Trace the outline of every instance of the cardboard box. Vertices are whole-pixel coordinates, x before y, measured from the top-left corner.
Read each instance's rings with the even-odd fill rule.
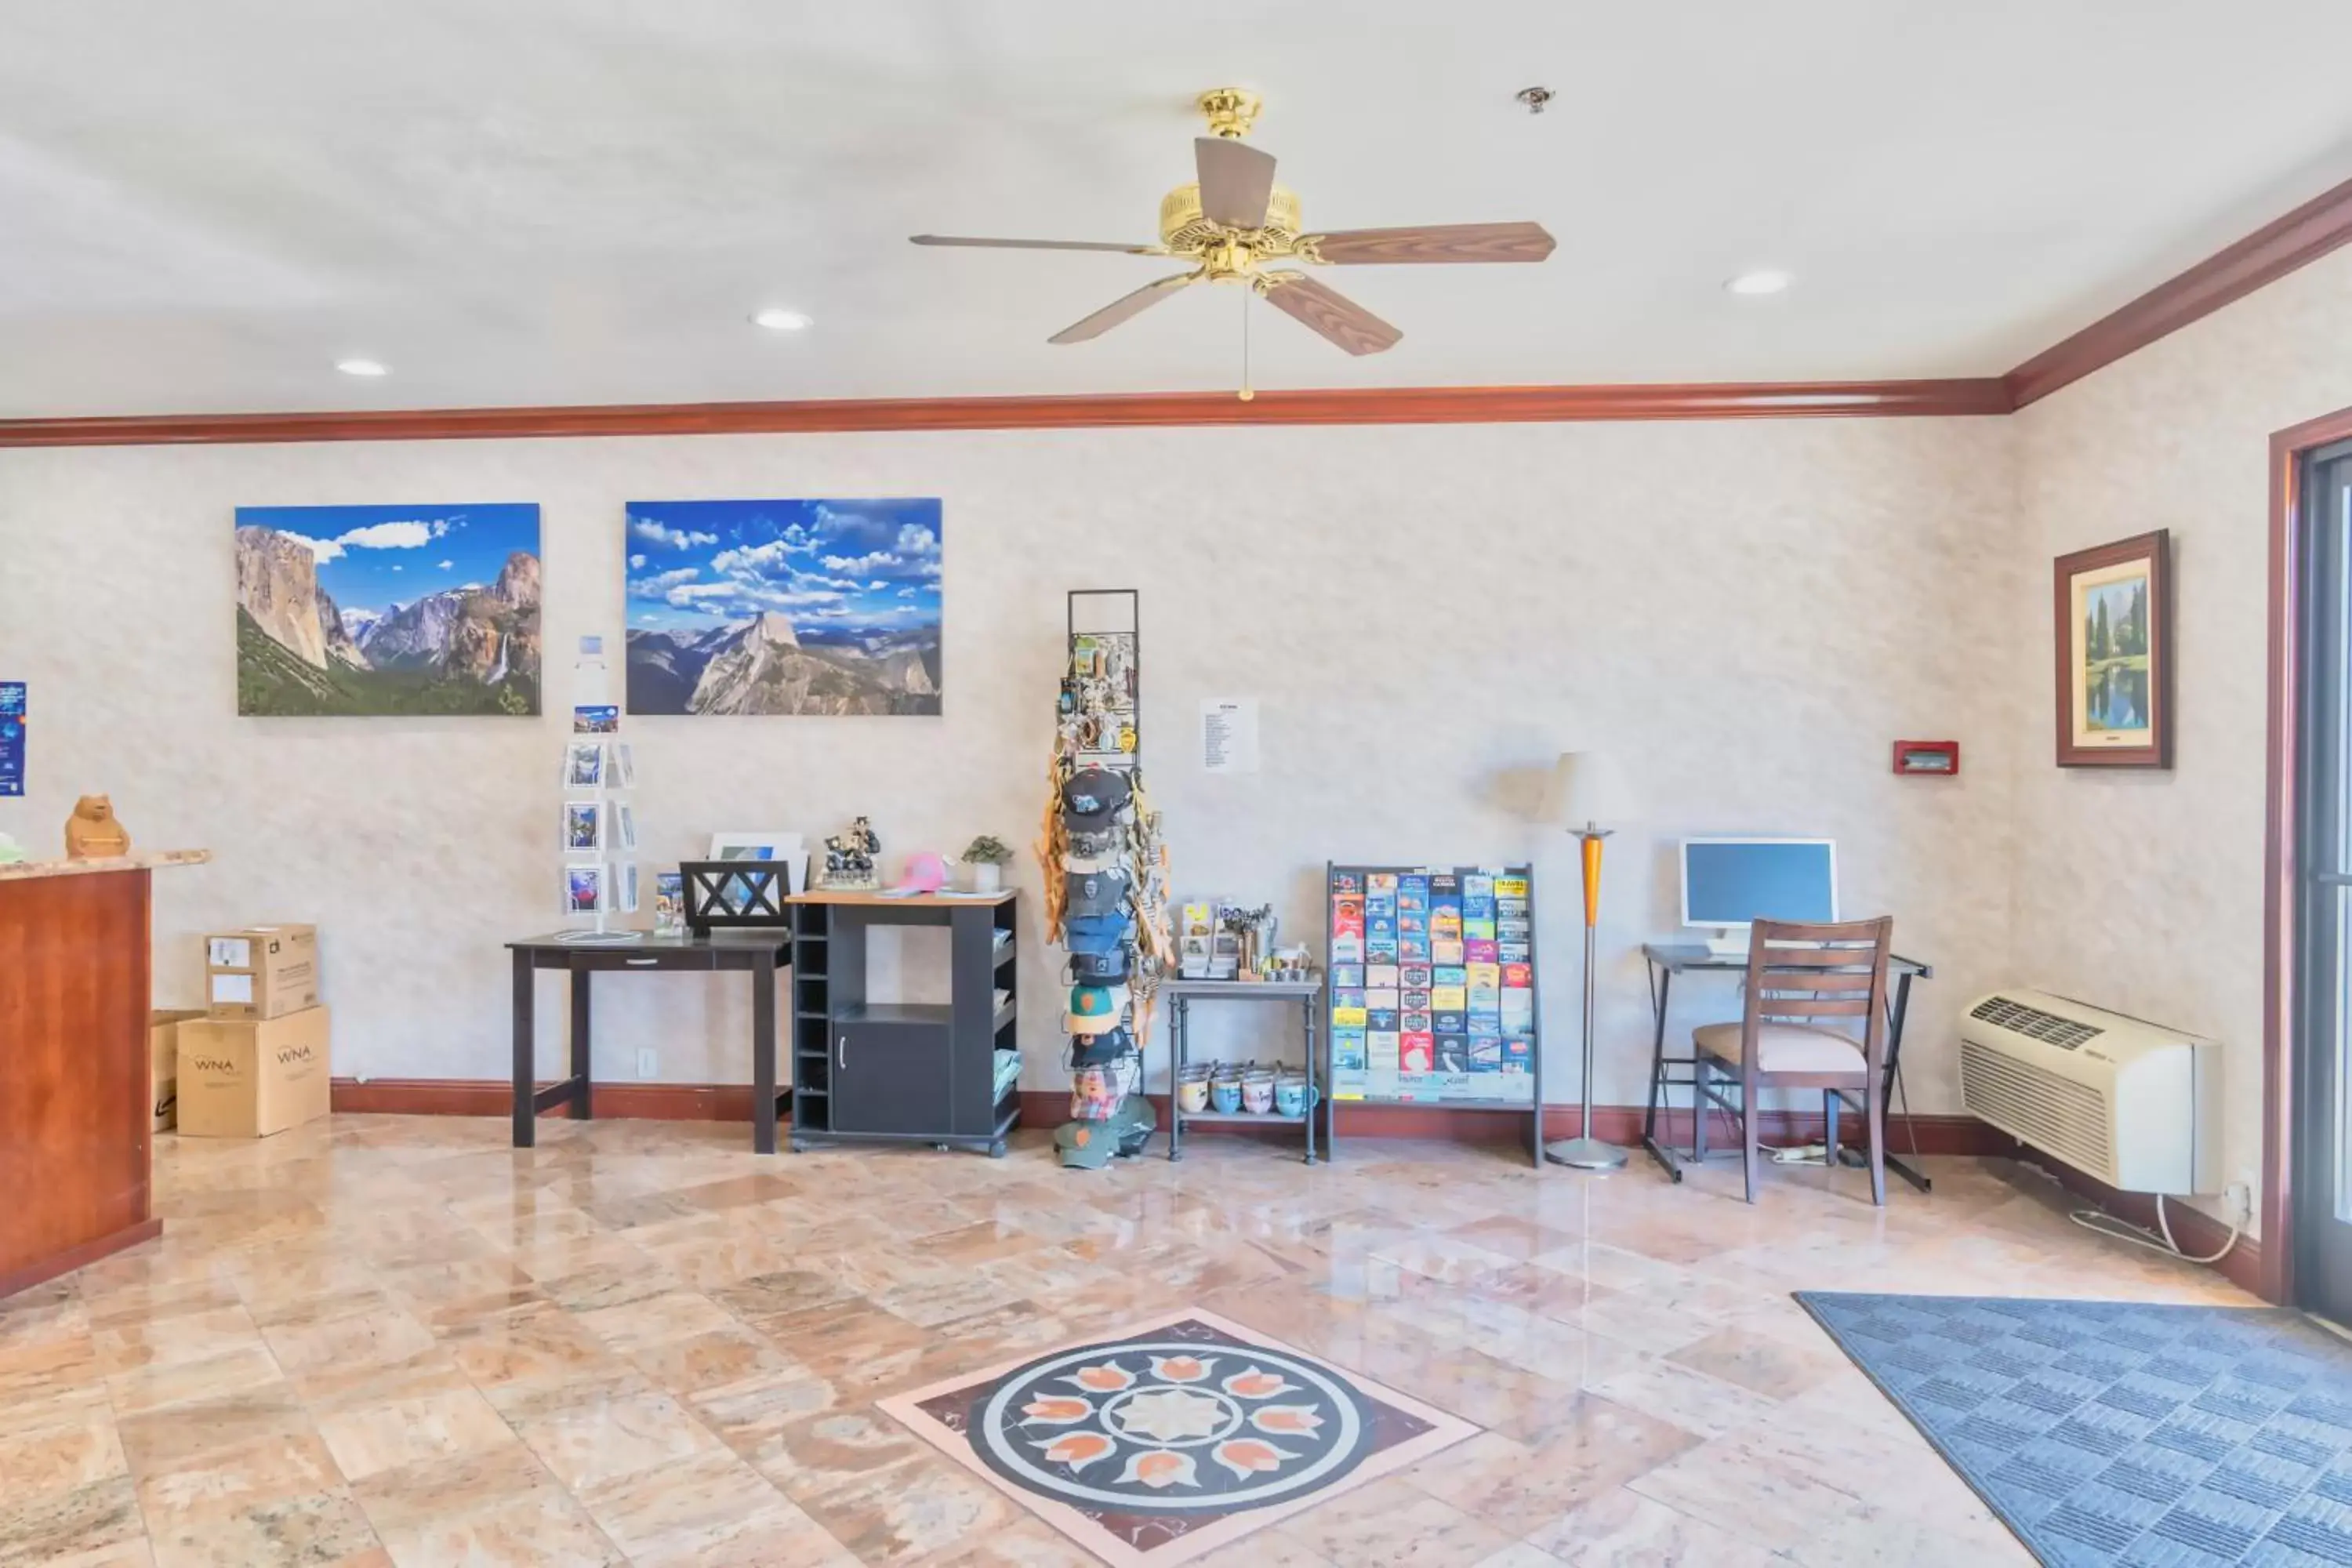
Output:
[[[314,925],[286,924],[253,927],[205,937],[208,1011],[215,1019],[268,1020],[318,1005],[320,1000],[317,938]]]
[[[208,1016],[177,1025],[178,1131],[183,1137],[264,1137],[328,1115],[330,1108],[330,1016],[327,1008],[316,1007],[267,1020],[237,1021]]]
[[[176,1122],[177,1026],[182,1022],[208,1016],[202,1009],[151,1010],[150,1029],[151,1058],[150,1099],[153,1131],[172,1131]]]

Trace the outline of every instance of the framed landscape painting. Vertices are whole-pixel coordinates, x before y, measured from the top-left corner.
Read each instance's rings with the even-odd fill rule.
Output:
[[[478,504],[459,507],[359,506],[240,508],[235,517],[238,712],[243,716],[356,715],[537,715],[541,710],[540,510],[533,504]]]
[[[941,710],[941,505],[938,499],[646,501],[629,503],[625,521],[626,700],[633,715],[938,715]]]
[[[2171,767],[2172,645],[2168,531],[2160,531],[2060,557],[2055,563],[2057,763],[2062,766]]]

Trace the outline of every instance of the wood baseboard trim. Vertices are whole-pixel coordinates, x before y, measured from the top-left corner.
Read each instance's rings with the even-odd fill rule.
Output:
[[[1990,1124],[1968,1115],[1917,1114],[1888,1117],[1888,1146],[1894,1154],[2024,1158],[2051,1172],[2068,1189],[2134,1224],[2155,1226],[2155,1201],[2145,1194],[2124,1194],[2021,1146]],[[508,1117],[512,1104],[511,1086],[502,1079],[337,1079],[332,1082],[332,1110],[341,1113]],[[1342,1105],[1336,1106],[1340,1138],[1397,1138],[1517,1144],[1527,1136],[1525,1115],[1430,1106]],[[599,1118],[749,1122],[753,1100],[750,1085],[597,1084],[593,1100]],[[1769,1111],[1762,1118],[1759,1136],[1774,1144],[1819,1142],[1826,1131],[1820,1112]],[[2168,1211],[2176,1238],[2188,1252],[2216,1252],[2228,1229],[2200,1211],[2177,1205]],[[1638,1148],[1645,1110],[1640,1106],[1600,1106],[1592,1116],[1595,1135],[1630,1148]],[[2263,1295],[2261,1245],[2245,1236],[2215,1268],[2250,1294]],[[1069,1117],[1066,1090],[1024,1090],[1021,1124],[1031,1129],[1051,1129]],[[37,1278],[0,1277],[0,1297],[153,1236],[162,1223],[142,1234],[127,1232]],[[1287,1142],[1300,1137],[1293,1126],[1217,1123],[1189,1129],[1188,1136],[1237,1136]],[[1578,1136],[1582,1117],[1576,1104],[1549,1104],[1543,1111],[1546,1140]],[[1660,1112],[1661,1140],[1678,1148],[1690,1143],[1692,1112],[1678,1108]],[[1738,1131],[1728,1115],[1715,1115],[1709,1139],[1734,1148]],[[1859,1131],[1858,1118],[1843,1118],[1840,1138],[1852,1146]],[[1151,1095],[1163,1128],[1170,1113],[1167,1096]]]
[[[511,1114],[512,1087],[499,1079],[336,1079],[331,1102],[335,1112],[504,1117]],[[1526,1135],[1525,1115],[1438,1107],[1342,1105],[1336,1106],[1341,1137],[1427,1138],[1468,1142],[1517,1142]],[[750,1121],[753,1091],[746,1085],[598,1083],[593,1092],[599,1119]],[[1917,1115],[1889,1118],[1889,1150],[1898,1154],[2006,1154],[2014,1148],[2006,1136],[1969,1116]],[[1759,1131],[1769,1142],[1817,1142],[1824,1133],[1821,1114],[1769,1112]],[[1024,1090],[1023,1126],[1052,1128],[1067,1119],[1069,1098],[1066,1090]],[[1626,1145],[1639,1143],[1643,1107],[1596,1107],[1594,1124],[1598,1135]],[[1296,1129],[1283,1123],[1262,1127],[1228,1123],[1202,1125],[1193,1134],[1297,1138]],[[1580,1112],[1575,1105],[1555,1103],[1545,1108],[1546,1138],[1573,1137],[1579,1132]],[[1685,1110],[1661,1113],[1662,1133],[1677,1146],[1689,1142],[1690,1113]],[[1718,1114],[1709,1131],[1728,1145],[1738,1135],[1728,1118]],[[1150,1096],[1164,1125],[1170,1110],[1165,1094]],[[1842,1137],[1850,1141],[1860,1123],[1852,1118],[1842,1123]],[[562,1108],[543,1114],[562,1117]]]
[[[331,1085],[331,1106],[335,1112],[507,1117],[514,1103],[510,1083],[496,1079],[335,1079]],[[598,1118],[674,1121],[750,1121],[754,1096],[749,1085],[599,1083],[593,1086],[593,1101]],[[561,1107],[541,1114],[562,1120],[569,1111]]]
[[[2052,1174],[2065,1189],[2089,1201],[2093,1205],[2126,1221],[2152,1230],[2157,1227],[2157,1204],[2151,1194],[2121,1192],[2076,1169],[2036,1151],[2021,1147],[2020,1157]],[[2179,1203],[2167,1205],[2166,1214],[2174,1238],[2185,1253],[2206,1257],[2220,1250],[2231,1235],[2228,1226],[2200,1210]],[[2262,1242],[2254,1237],[2241,1235],[2227,1255],[2210,1266],[2249,1294],[2273,1300],[2266,1288]]]
[[[156,1238],[163,1233],[164,1222],[161,1217],[152,1216],[143,1221],[0,1275],[0,1300],[63,1276],[114,1254]]]

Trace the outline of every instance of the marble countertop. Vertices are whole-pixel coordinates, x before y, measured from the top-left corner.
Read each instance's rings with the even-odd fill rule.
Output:
[[[202,864],[212,859],[209,849],[176,849],[137,853],[127,856],[102,858],[30,860],[0,864],[0,880],[8,880],[151,869],[163,867]]]

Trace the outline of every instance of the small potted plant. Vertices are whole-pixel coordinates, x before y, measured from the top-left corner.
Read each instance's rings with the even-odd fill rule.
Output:
[[[1002,889],[1002,868],[1013,858],[1013,851],[994,836],[982,835],[974,838],[960,857],[966,868],[967,890],[979,893],[995,893]]]

